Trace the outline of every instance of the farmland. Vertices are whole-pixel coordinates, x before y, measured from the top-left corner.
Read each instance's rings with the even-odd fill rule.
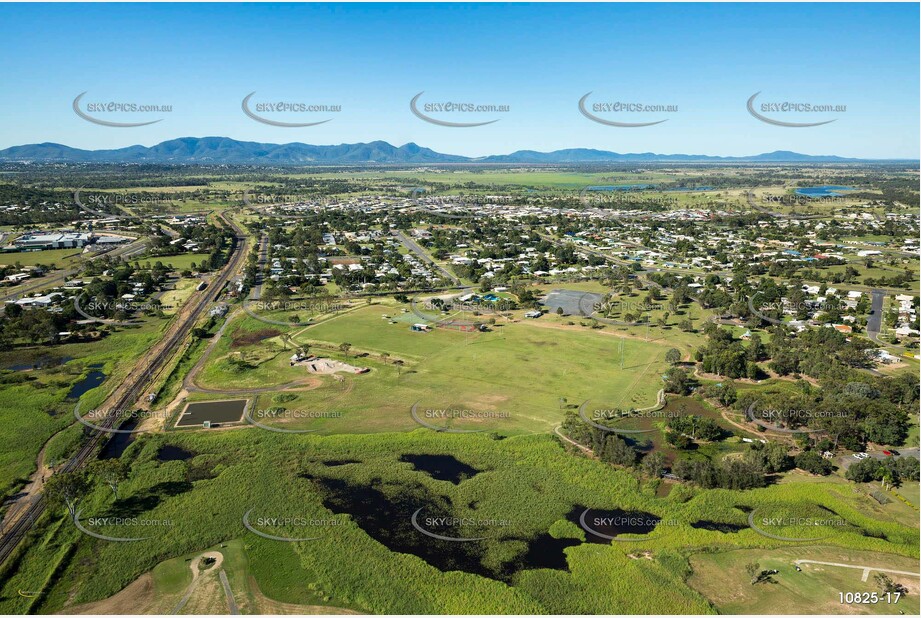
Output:
[[[272,170],[196,170],[194,190],[184,190],[182,170],[122,180],[175,196],[180,205],[151,222],[123,221],[146,242],[132,257],[82,264],[74,284],[46,309],[24,303],[4,316],[0,407],[7,427],[0,464],[9,528],[16,522],[15,496],[57,476],[91,434],[72,414],[102,408],[184,310],[206,293],[214,294],[150,387],[137,397],[128,426],[85,469],[73,521],[66,503],[54,499],[0,570],[0,611],[11,613],[217,613],[411,613],[580,614],[833,613],[843,611],[838,592],[877,592],[882,584],[858,570],[816,564],[832,561],[912,573],[918,561],[917,400],[917,273],[905,207],[874,204],[880,218],[854,219],[850,210],[877,195],[870,170],[695,167],[591,170],[561,167],[550,169],[475,168]],[[834,202],[796,202],[796,187],[840,183],[860,185],[862,193]],[[893,584],[907,588],[896,609],[917,612],[917,580],[892,572]],[[883,330],[871,336],[871,290],[883,290]],[[784,244],[793,226],[802,226],[803,242]],[[885,606],[851,606],[849,612],[884,613]],[[889,181],[903,184],[908,173],[894,167]],[[72,309],[78,304],[97,312],[85,320]],[[582,193],[587,185],[632,188]],[[785,218],[806,210],[817,219]]]

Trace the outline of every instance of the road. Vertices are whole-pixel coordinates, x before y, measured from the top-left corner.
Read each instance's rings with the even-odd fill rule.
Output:
[[[151,347],[124,379],[97,409],[111,411],[98,425],[108,429],[115,426],[119,418],[125,418],[117,411],[135,409],[139,400],[148,388],[156,383],[162,370],[167,367],[174,354],[180,349],[197,322],[233,275],[239,271],[246,262],[246,237],[242,229],[221,213],[220,218],[235,232],[235,243],[227,264],[201,294],[192,296],[171,321],[160,340]],[[29,507],[22,510],[22,514],[0,538],[0,565],[10,556],[44,510],[44,505],[40,492],[26,498],[30,501]],[[111,434],[97,431],[59,470],[68,472],[80,469],[94,458],[98,448],[104,445]]]
[[[463,284],[460,279],[439,264],[434,261],[427,251],[401,231],[397,230],[393,230],[393,235],[401,241],[408,249],[414,253],[423,261],[434,267],[442,273],[442,275],[459,286]]]
[[[86,262],[94,260],[106,255],[112,257],[130,257],[146,249],[146,240],[142,239],[103,253],[95,253],[89,258],[81,259],[71,268],[59,271],[13,288],[0,297],[0,303],[9,300],[15,300],[47,288],[58,286],[74,275],[78,274],[80,269]]]
[[[883,290],[874,289],[871,293],[871,313],[868,319],[867,328],[867,335],[874,343],[882,343],[878,339],[881,330],[884,301],[886,294]]]
[[[224,590],[227,600],[230,615],[239,615],[240,611],[234,597],[225,571],[221,570],[219,573],[219,578]]]
[[[816,564],[830,566],[835,566],[844,568],[859,569],[863,571],[861,581],[867,581],[871,571],[876,571],[892,573],[917,577],[921,577],[921,574],[917,573],[892,569],[886,568],[865,566],[842,563],[818,561],[812,560],[801,559],[793,561],[795,565],[805,564]]]

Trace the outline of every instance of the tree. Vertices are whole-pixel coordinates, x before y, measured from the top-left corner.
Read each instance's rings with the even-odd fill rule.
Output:
[[[129,467],[120,458],[110,458],[112,459],[96,460],[89,466],[89,470],[92,475],[109,486],[116,500],[118,499],[118,487],[121,482],[127,480],[129,473]]]
[[[672,348],[667,351],[665,355],[665,359],[669,364],[674,365],[681,361],[681,354],[679,350],[675,348]]]
[[[344,342],[339,345],[339,350],[344,354],[347,359],[349,358],[349,350],[351,349],[352,345],[351,343]]]
[[[55,508],[66,506],[72,518],[75,518],[78,504],[88,489],[88,482],[84,471],[79,470],[70,472],[61,472],[53,474],[44,485],[44,493],[50,507]]]
[[[794,460],[796,467],[810,473],[822,475],[827,475],[831,473],[833,469],[833,464],[814,451],[803,451],[795,456]]]
[[[660,451],[654,451],[643,457],[641,464],[642,471],[647,475],[653,478],[660,478],[663,472],[665,465],[665,457]]]
[[[751,579],[754,584],[755,578],[760,571],[760,564],[756,562],[752,562],[745,565],[746,574],[747,573]]]
[[[691,385],[689,375],[684,369],[676,367],[672,367],[664,374],[665,384],[665,392],[683,395],[687,395],[691,389]]]
[[[904,595],[908,593],[908,589],[904,585],[895,582],[887,575],[883,573],[877,573],[873,578],[882,592],[888,594],[898,593]]]

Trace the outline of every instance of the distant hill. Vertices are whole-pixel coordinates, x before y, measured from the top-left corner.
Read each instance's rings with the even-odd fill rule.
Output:
[[[627,162],[792,162],[815,163],[858,162],[864,160],[834,156],[815,156],[786,151],[779,151],[744,157],[725,157],[702,155],[642,153],[620,153],[591,149],[566,149],[549,152],[522,150],[505,155],[497,155],[475,158],[439,153],[412,143],[397,147],[383,141],[335,145],[312,145],[301,143],[275,144],[239,141],[224,137],[185,137],[163,142],[151,147],[137,145],[111,150],[84,150],[54,143],[23,145],[0,150],[0,161],[195,164],[271,164],[276,165],[347,164],[428,164],[451,163],[536,164],[616,163]]]

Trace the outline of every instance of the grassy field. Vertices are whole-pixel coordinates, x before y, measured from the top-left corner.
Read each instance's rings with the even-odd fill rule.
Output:
[[[144,257],[134,260],[134,262],[141,264],[161,262],[165,265],[177,270],[190,269],[193,262],[199,264],[208,258],[208,254],[196,253],[183,254],[171,256],[166,256]]]
[[[847,520],[848,527],[821,543],[831,551],[851,556],[870,551],[889,564],[918,564],[917,528],[864,514],[869,498],[835,482],[779,484],[752,491],[704,490],[678,485],[663,499],[629,473],[567,452],[550,436],[457,435],[425,431],[329,436],[276,434],[251,428],[226,431],[142,435],[125,453],[132,461],[132,479],[123,485],[116,503],[107,487],[100,486],[82,502],[84,516],[133,516],[142,521],[169,522],[161,528],[143,529],[147,540],[131,543],[109,543],[83,536],[68,521],[43,519],[19,569],[0,571],[0,611],[44,613],[111,597],[162,562],[190,556],[229,541],[242,540],[248,563],[232,560],[227,568],[234,590],[246,589],[229,565],[238,564],[265,594],[282,603],[321,604],[378,613],[707,613],[714,610],[706,599],[684,583],[692,568],[686,557],[702,553],[715,559],[734,550],[748,550],[768,568],[768,554],[790,546],[747,529],[724,533],[690,526],[700,520],[745,524],[739,504],[768,513],[795,513],[806,505],[821,505]],[[645,511],[663,520],[642,542],[586,543],[581,529],[568,518],[586,508]],[[463,548],[417,535],[406,521],[419,506],[449,516],[508,522],[499,528],[481,527],[488,540]],[[244,529],[241,516],[252,508],[254,517],[306,517],[305,529],[266,528],[271,534],[312,536],[317,540],[292,543],[267,542]],[[411,454],[445,454],[475,471],[459,484],[438,479],[402,459]],[[187,460],[159,461],[156,455],[165,444],[180,446],[191,455]],[[98,530],[117,537],[137,534],[135,527],[112,525]],[[345,484],[353,489],[355,503],[341,502],[335,488]],[[708,581],[724,582],[736,569],[730,563]],[[530,561],[559,554],[560,564],[538,567]],[[15,590],[42,591],[39,600],[20,597]],[[534,542],[550,545],[534,555],[527,548]],[[506,575],[488,577],[482,570],[498,569]],[[519,565],[506,572],[501,565]],[[777,564],[790,564],[786,555]]]
[[[622,369],[619,340],[586,328],[548,328],[529,321],[497,323],[489,333],[467,333],[439,328],[427,333],[412,332],[404,319],[392,324],[381,315],[399,315],[396,306],[374,305],[348,312],[315,326],[292,330],[294,343],[308,345],[311,353],[372,369],[368,374],[335,377],[310,374],[302,367],[291,367],[277,328],[250,318],[236,322],[226,341],[219,343],[197,383],[204,388],[234,390],[288,384],[295,399],[282,405],[289,409],[336,409],[342,416],[302,422],[325,433],[410,430],[418,427],[409,412],[415,402],[424,408],[461,408],[481,412],[479,420],[453,421],[455,429],[476,429],[516,433],[535,431],[548,432],[563,419],[561,399],[580,402],[589,399],[620,407],[645,407],[654,403],[666,365],[663,358],[668,345],[632,338],[624,340]],[[234,361],[242,353],[251,367],[242,370]],[[344,342],[353,344],[347,358],[337,347]],[[270,407],[270,394],[262,395],[257,407]],[[301,424],[291,421],[285,427],[303,428]],[[256,341],[245,346],[233,343]]]
[[[199,281],[195,279],[181,278],[176,283],[173,289],[166,291],[160,298],[161,303],[164,308],[162,312],[166,315],[174,315],[182,305],[195,291]]]
[[[919,611],[918,578],[889,573],[892,579],[908,587],[911,593],[902,597],[896,605],[889,605],[884,601],[875,605],[843,605],[839,599],[839,592],[868,592],[879,591],[873,580],[873,572],[867,582],[861,581],[863,570],[805,563],[799,573],[793,567],[793,560],[812,560],[864,566],[875,566],[913,572],[918,572],[918,560],[878,553],[819,546],[800,546],[787,548],[745,549],[719,553],[704,553],[691,556],[690,561],[694,573],[687,583],[710,599],[722,614],[896,614],[917,615]],[[757,562],[762,569],[776,569],[780,572],[774,576],[775,583],[750,584],[744,565]]]
[[[82,254],[82,249],[54,249],[42,251],[32,251],[9,253],[0,253],[0,265],[5,265],[12,266],[18,264],[24,267],[39,265],[54,265],[59,267],[70,264],[78,259]]]
[[[81,410],[89,410],[104,400],[106,394],[130,368],[135,360],[156,340],[165,321],[147,318],[139,328],[119,330],[97,342],[64,344],[56,347],[53,356],[44,348],[19,349],[0,353],[0,367],[32,364],[50,356],[67,362],[37,369],[0,372],[0,421],[6,430],[0,434],[0,495],[6,496],[35,470],[36,459],[43,444],[56,433],[75,422],[72,413],[75,402],[67,398],[70,389],[90,371],[90,365],[98,365],[98,369],[108,376],[101,386],[88,391],[80,400]],[[58,459],[66,454],[66,444],[75,444],[75,435],[60,436],[55,449],[49,445],[51,459]]]

